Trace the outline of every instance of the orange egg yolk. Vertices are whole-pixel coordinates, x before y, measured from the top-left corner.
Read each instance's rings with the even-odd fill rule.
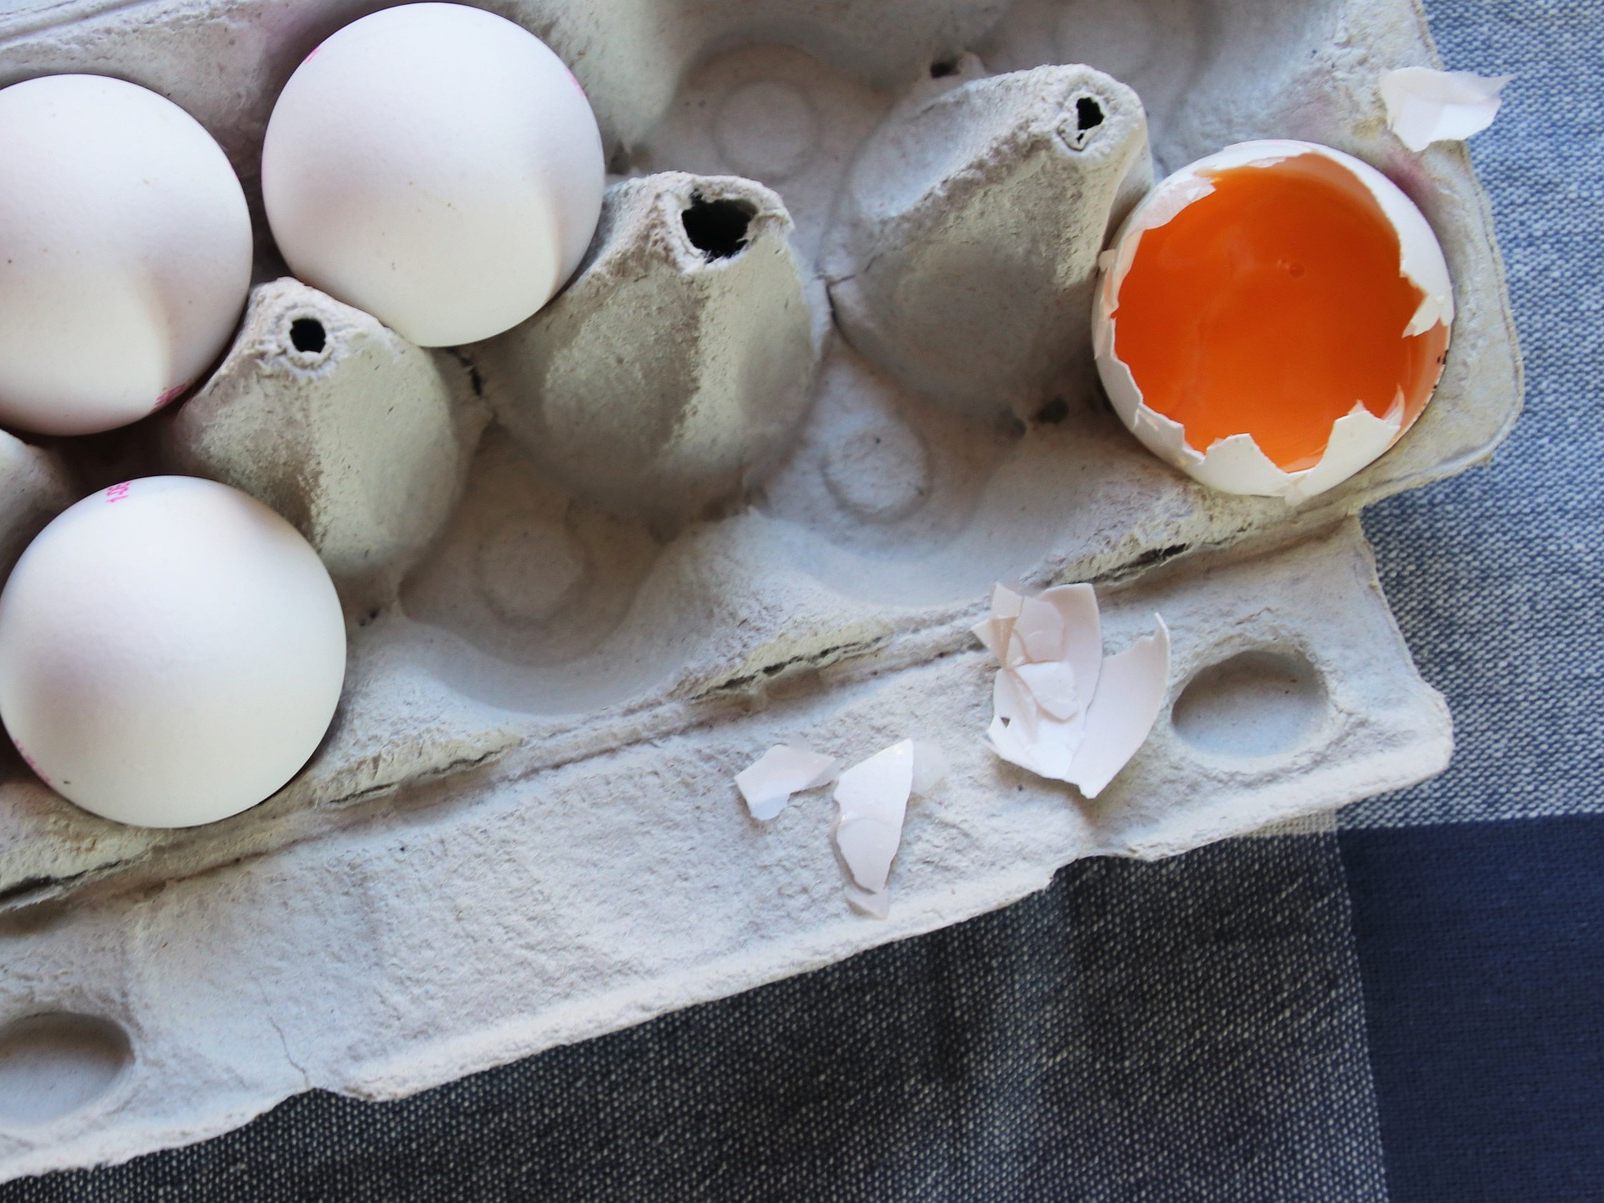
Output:
[[[1448,328],[1441,323],[1416,336],[1404,336],[1424,293],[1401,272],[1399,235],[1372,194],[1346,168],[1321,156],[1303,155],[1264,167],[1235,167],[1207,175],[1214,191],[1184,207],[1170,222],[1144,232],[1116,299],[1114,353],[1128,368],[1146,406],[1182,425],[1188,446],[1201,453],[1222,438],[1245,433],[1284,471],[1308,469],[1324,454],[1334,422],[1359,404],[1384,419],[1403,395],[1402,433],[1420,415],[1436,383],[1448,342]]]

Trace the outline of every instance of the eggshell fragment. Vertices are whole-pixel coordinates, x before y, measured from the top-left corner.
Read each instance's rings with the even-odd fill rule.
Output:
[[[252,232],[243,189],[222,150],[200,124],[170,101],[133,83],[92,75],[58,75],[32,79],[0,90],[0,423],[48,435],[81,435],[126,425],[169,403],[199,379],[224,349],[245,304],[252,268]]]
[[[938,787],[948,773],[945,758],[933,744],[912,739],[900,741],[843,771],[834,792],[839,811],[835,831],[835,843],[854,883],[869,896],[849,895],[854,905],[880,918],[887,913],[886,889],[891,865],[899,848],[908,801],[913,792],[924,794]]]
[[[374,315],[408,340],[423,346],[455,345],[484,339],[516,325],[543,307],[575,270],[597,227],[605,169],[600,135],[587,99],[566,65],[539,38],[500,16],[461,4],[421,3],[386,9],[349,24],[329,38],[297,69],[276,102],[266,133],[262,166],[263,196],[274,238],[295,275],[336,298]]]
[[[1222,437],[1201,450],[1189,443],[1184,425],[1146,404],[1129,365],[1119,357],[1117,335],[1121,288],[1134,265],[1144,235],[1171,223],[1191,205],[1215,191],[1214,176],[1239,169],[1292,170],[1293,161],[1304,161],[1297,169],[1317,172],[1354,194],[1369,197],[1398,238],[1400,275],[1417,287],[1421,298],[1399,335],[1408,338],[1442,327],[1444,347],[1453,318],[1452,290],[1446,261],[1429,223],[1407,196],[1381,172],[1352,156],[1317,144],[1288,140],[1265,140],[1234,145],[1189,165],[1166,179],[1131,213],[1100,261],[1101,276],[1094,300],[1093,333],[1095,360],[1112,407],[1127,427],[1156,455],[1209,487],[1231,493],[1274,496],[1295,504],[1334,487],[1379,457],[1400,438],[1425,405],[1424,397],[1411,406],[1400,392],[1382,415],[1356,401],[1351,411],[1333,421],[1324,451],[1312,465],[1289,470],[1274,462],[1247,431]]]
[[[1461,141],[1489,127],[1500,109],[1502,89],[1515,78],[1511,75],[1485,77],[1467,72],[1448,72],[1413,66],[1382,73],[1379,88],[1387,111],[1388,125],[1408,148],[1418,153],[1438,141]]]
[[[931,741],[920,739],[913,739],[913,766],[912,795],[921,797],[927,796],[944,784],[950,772],[950,766],[945,754],[938,745]]]
[[[286,520],[245,494],[209,480],[170,476],[133,480],[94,494],[64,511],[29,545],[0,594],[0,719],[21,753],[51,787],[86,810],[121,823],[179,828],[221,819],[260,802],[285,784],[315,750],[335,711],[345,670],[345,627],[339,599],[317,554]]]
[[[1170,652],[1169,630],[1161,617],[1155,615],[1156,631],[1135,641],[1130,647],[1104,661],[1097,693],[1086,714],[1084,739],[1066,778],[1088,798],[1096,798],[1143,744],[1155,722],[1167,694]]]
[[[987,736],[998,756],[1043,777],[1075,784],[1087,798],[1095,798],[1137,751],[1152,728],[1168,691],[1170,636],[1162,619],[1155,615],[1157,630],[1111,658],[1103,659],[1099,614],[1092,586],[1081,584],[1053,587],[1036,598],[1023,597],[999,584],[992,593],[992,614],[973,629],[1001,664],[994,685],[994,716]],[[1020,636],[1019,614],[1054,615],[1053,623],[1034,629],[1032,639]]]
[[[864,889],[876,894],[885,890],[892,861],[899,847],[907,803],[912,792],[914,748],[913,740],[904,740],[843,771],[834,793],[840,812],[835,833],[836,843],[854,881]]]
[[[779,814],[794,793],[820,787],[835,778],[839,763],[832,758],[797,747],[778,745],[769,749],[755,763],[736,775],[735,782],[753,819],[769,821]]]

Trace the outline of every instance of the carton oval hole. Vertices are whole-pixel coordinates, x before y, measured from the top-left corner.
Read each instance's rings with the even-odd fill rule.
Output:
[[[49,1123],[75,1113],[108,1093],[132,1064],[135,1056],[128,1035],[120,1025],[102,1018],[62,1011],[24,1016],[0,1027],[0,1126],[29,1127]]]
[[[1328,713],[1327,693],[1320,674],[1301,653],[1257,648],[1234,655],[1197,671],[1179,695],[1172,708],[1172,725],[1183,740],[1198,750],[1223,757],[1254,758],[1288,753],[1309,742]]]

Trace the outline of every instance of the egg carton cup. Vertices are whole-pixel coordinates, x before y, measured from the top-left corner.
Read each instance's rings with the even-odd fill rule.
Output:
[[[1333,807],[1440,772],[1452,749],[1446,706],[1417,675],[1381,595],[1356,516],[1363,504],[1483,460],[1514,422],[1521,385],[1509,309],[1486,203],[1460,147],[1410,154],[1386,131],[1376,81],[1385,68],[1436,63],[1418,8],[1405,0],[1044,3],[554,1],[491,6],[540,35],[573,67],[596,107],[613,173],[597,238],[568,288],[531,321],[482,345],[426,351],[282,272],[261,222],[256,159],[273,97],[317,42],[373,6],[293,0],[25,4],[0,13],[0,84],[60,70],[118,74],[169,95],[216,134],[244,180],[261,240],[257,283],[234,346],[187,399],[121,434],[32,446],[0,435],[0,559],[78,494],[142,472],[187,471],[230,481],[284,512],[319,549],[341,589],[352,635],[346,694],[324,746],[278,796],[226,822],[181,832],[119,827],[78,810],[37,784],[8,750],[0,776],[0,1177],[116,1159],[222,1132],[303,1089],[385,1098],[820,965],[1006,904],[1084,855],[1163,856],[1279,822],[1321,823]],[[1090,281],[1104,239],[1153,178],[1226,143],[1265,136],[1324,141],[1379,166],[1418,203],[1441,237],[1457,289],[1454,340],[1436,399],[1406,439],[1353,480],[1300,506],[1208,492],[1150,456],[1107,409],[1089,360]],[[993,667],[968,632],[994,582],[1096,581],[1112,652],[1166,619],[1174,635],[1171,695],[1150,741],[1096,802],[1003,764],[985,745]],[[801,795],[769,825],[748,819],[732,778],[774,743],[805,743],[849,764],[909,735],[935,740],[954,766],[941,791],[912,805],[885,921],[852,910],[832,844],[828,794]]]

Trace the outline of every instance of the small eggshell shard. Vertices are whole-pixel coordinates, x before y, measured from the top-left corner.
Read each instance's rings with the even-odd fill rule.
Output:
[[[902,827],[913,782],[914,741],[904,740],[843,771],[834,792],[839,811],[835,836],[838,847],[852,877],[859,887],[876,894],[885,890],[891,864],[900,844]]]
[[[1035,598],[1023,598],[1019,615],[1015,622],[1014,639],[1021,647],[1025,658],[1031,660],[1045,660],[1059,655],[1063,638],[1063,624],[1061,615],[1048,600]]]
[[[228,486],[196,478],[168,476],[126,481],[82,500],[57,517],[27,548],[0,594],[0,719],[15,744],[47,785],[86,810],[117,822],[154,827],[181,827],[216,821],[255,805],[282,787],[315,751],[335,712],[345,672],[345,626],[339,598],[317,554],[290,524],[263,504]]]
[[[998,756],[1037,775],[1076,785],[1086,798],[1095,798],[1137,751],[1150,732],[1168,692],[1170,646],[1168,628],[1155,614],[1156,631],[1115,656],[1103,659],[1099,612],[1092,586],[1081,584],[1051,588],[1035,599],[1023,598],[999,584],[992,593],[992,617],[973,628],[1001,666],[994,681],[994,713],[987,737]],[[998,624],[1007,624],[1015,613],[1040,612],[1044,599],[1057,624],[1040,628],[1034,641],[996,637]]]
[[[871,897],[853,904],[883,918],[885,912],[884,899],[891,865],[899,848],[909,798],[915,791],[923,793],[938,786],[947,773],[945,758],[934,745],[909,738],[887,748],[841,772],[834,795],[839,809],[834,840],[853,882]]]
[[[1511,75],[1485,77],[1467,72],[1449,72],[1412,66],[1382,73],[1379,85],[1390,128],[1409,149],[1418,153],[1437,141],[1462,141],[1491,126],[1500,108],[1502,89],[1515,78]]]
[[[835,777],[839,763],[832,758],[798,747],[778,745],[769,749],[753,764],[735,776],[735,783],[747,805],[752,818],[759,821],[769,821],[776,817],[788,802],[792,794],[824,786]]]
[[[1083,731],[1071,730],[1068,725],[1047,720],[1029,723],[1013,722],[997,715],[988,729],[988,741],[998,756],[1042,778],[1068,782]]]
[[[1019,615],[1023,597],[999,583],[994,586],[991,602],[991,614],[973,627],[972,632],[1001,663],[1008,659],[1010,639]]]
[[[1079,754],[1073,759],[1066,779],[1088,798],[1096,798],[1143,744],[1156,721],[1168,691],[1170,640],[1167,625],[1155,614],[1155,633],[1141,638],[1124,651],[1105,660],[1096,697],[1087,713]]]
[[[885,891],[891,863],[900,845],[902,815],[900,810],[895,818],[865,817],[841,821],[836,830],[836,843],[857,884],[873,894]]]
[[[1232,493],[1278,497],[1295,504],[1333,488],[1378,458],[1419,419],[1441,374],[1453,319],[1452,290],[1445,258],[1425,216],[1385,175],[1358,159],[1315,143],[1282,140],[1239,143],[1191,164],[1164,180],[1128,217],[1103,257],[1093,316],[1094,354],[1114,412],[1150,451],[1208,487]]]
[[[245,303],[252,267],[252,233],[244,191],[222,149],[196,120],[161,95],[121,80],[91,75],[58,75],[32,79],[0,90],[0,360],[0,423],[47,435],[79,435],[108,430],[143,418],[196,383],[225,347]]]
[[[927,796],[945,783],[950,772],[950,765],[945,754],[938,745],[930,740],[914,739],[912,794],[916,796]]]
[[[532,33],[492,13],[457,4],[419,3],[381,10],[340,29],[297,69],[278,98],[266,132],[262,167],[263,197],[274,238],[295,275],[342,301],[371,313],[404,337],[422,346],[458,345],[487,338],[522,322],[542,307],[574,272],[595,230],[602,203],[604,168],[600,135],[587,99],[560,58]]]
[[[856,910],[872,918],[883,920],[889,918],[890,896],[888,892],[871,893],[849,884],[846,890],[847,902]]]
[[[1089,706],[1098,684],[1102,663],[1102,651],[1100,639],[1100,616],[1094,588],[1089,584],[1078,583],[1048,588],[1039,597],[1054,609],[1062,632],[1058,641],[1056,659],[1073,671],[1078,710],[1083,711]]]

